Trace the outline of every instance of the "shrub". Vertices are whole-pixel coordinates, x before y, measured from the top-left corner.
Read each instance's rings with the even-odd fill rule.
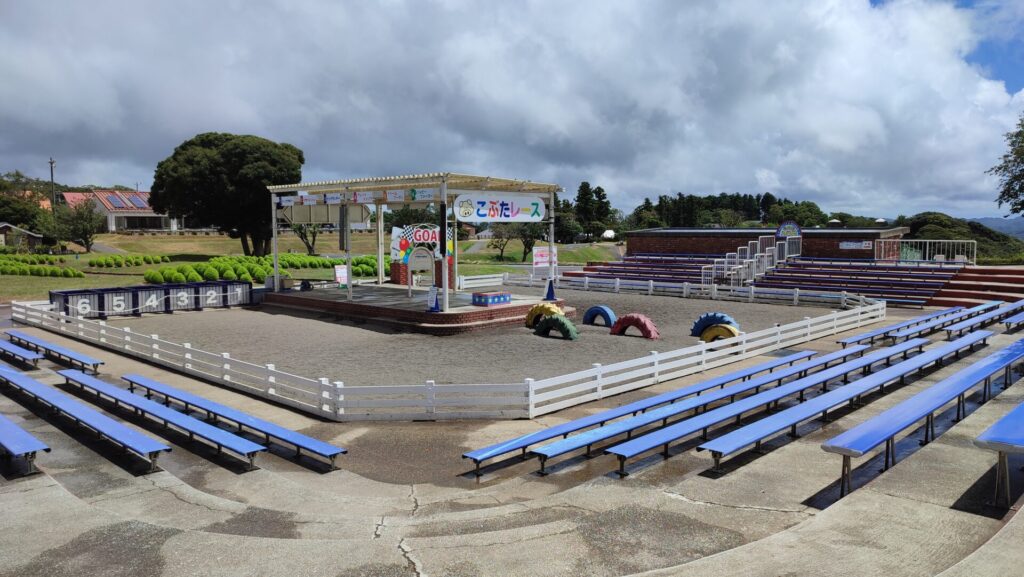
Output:
[[[72,278],[76,277],[74,269],[68,268],[63,268],[62,271],[62,276],[68,278]]]
[[[253,278],[249,273],[245,273],[241,275],[240,275],[238,279],[242,281],[253,282]]]
[[[182,283],[186,282],[186,277],[181,273],[174,270],[171,274],[171,278],[169,282],[176,283]],[[165,276],[165,282],[167,279]]]
[[[237,276],[233,270],[228,267],[220,277],[224,280],[237,280]]]
[[[149,269],[144,274],[144,279],[147,283],[154,284],[161,284],[165,281],[162,275],[157,269]]]
[[[203,277],[198,274],[195,270],[191,270],[185,275],[188,282],[203,282]]]
[[[61,269],[54,267],[48,269],[48,276],[53,277],[60,277],[62,276]]]
[[[206,268],[202,273],[204,279],[208,281],[216,281],[220,279],[220,276],[216,268],[211,266]]]
[[[160,261],[163,262],[170,262],[170,260],[169,256],[165,255],[164,255],[160,257]]]

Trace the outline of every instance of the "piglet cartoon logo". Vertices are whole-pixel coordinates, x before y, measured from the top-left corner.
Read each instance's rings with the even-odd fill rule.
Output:
[[[472,202],[468,201],[462,201],[459,206],[459,216],[464,219],[470,217],[473,213],[473,206]]]

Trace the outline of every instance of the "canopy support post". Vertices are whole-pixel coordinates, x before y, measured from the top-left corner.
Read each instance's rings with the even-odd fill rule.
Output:
[[[447,252],[447,176],[441,178],[440,187],[440,203],[439,207],[441,227],[439,231],[439,237],[438,242],[441,248],[440,252],[441,256],[441,269],[442,277],[441,281],[442,301],[442,312],[449,312],[449,286]]]
[[[549,196],[549,232],[548,236],[549,252],[549,279],[553,284],[555,280],[556,270],[556,266],[554,253],[555,249],[555,223],[556,209],[555,204],[556,192],[552,190]]]
[[[375,218],[377,247],[377,284],[381,286],[384,282],[384,251],[383,247],[384,241],[384,231],[383,214],[382,209],[383,205],[378,201],[376,204],[376,214]]]
[[[278,198],[277,194],[271,194],[271,217],[272,239],[273,261],[273,292],[280,292],[280,274],[278,252],[277,202]]]

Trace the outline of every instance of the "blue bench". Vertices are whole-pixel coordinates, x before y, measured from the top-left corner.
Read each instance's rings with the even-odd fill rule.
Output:
[[[262,435],[268,444],[273,439],[290,444],[296,449],[296,459],[300,457],[302,451],[320,456],[328,460],[332,469],[336,468],[335,463],[338,455],[347,453],[346,449],[285,428],[273,423],[255,417],[243,412],[137,374],[128,374],[121,377],[129,384],[129,391],[134,391],[135,387],[143,389],[147,398],[151,398],[153,394],[163,397],[165,405],[170,405],[171,401],[181,403],[187,412],[191,407],[205,412],[207,417],[215,421],[221,419],[233,424],[241,431],[246,428]]]
[[[947,334],[947,338],[951,339],[955,336],[959,336],[966,332],[989,325],[1002,319],[1024,308],[1024,300],[1020,300],[1002,307],[987,312],[962,321],[945,328]]]
[[[65,378],[66,383],[75,385],[84,390],[89,390],[96,394],[97,398],[109,398],[117,408],[123,405],[132,409],[135,414],[148,416],[162,423],[164,427],[172,425],[188,434],[190,441],[197,437],[208,441],[216,447],[218,454],[223,449],[227,449],[243,457],[248,463],[249,471],[255,467],[254,460],[257,453],[268,450],[264,446],[257,444],[217,427],[191,417],[154,401],[135,395],[128,391],[99,380],[78,370],[64,370],[57,373]]]
[[[170,451],[170,447],[148,436],[130,428],[73,399],[72,398],[21,373],[10,371],[0,371],[0,381],[43,404],[50,407],[56,412],[65,415],[76,423],[84,426],[123,448],[149,460],[151,473],[156,469],[158,456],[161,452]]]
[[[890,335],[894,342],[904,338],[912,338],[925,335],[943,328],[984,313],[1001,305],[1003,301],[991,301],[968,309],[967,308],[951,315],[933,319],[927,322],[900,330]]]
[[[922,370],[932,364],[941,365],[944,359],[951,355],[958,357],[963,350],[971,350],[979,343],[983,345],[992,333],[980,330],[951,343],[945,343],[902,362],[864,377],[844,386],[772,415],[700,445],[698,451],[707,450],[711,452],[715,463],[715,471],[720,470],[720,461],[724,457],[752,445],[759,451],[762,442],[773,437],[788,428],[790,437],[797,437],[797,425],[820,415],[826,421],[828,412],[846,402],[856,403],[861,396],[875,390],[883,393],[885,386],[897,380],[902,384],[910,373]]]
[[[761,388],[774,384],[779,386],[787,378],[793,376],[803,378],[813,369],[820,368],[827,369],[831,361],[847,362],[850,357],[862,354],[868,347],[864,345],[844,349],[795,365],[734,384],[709,393],[688,398],[681,401],[646,411],[627,419],[600,426],[537,448],[532,451],[540,459],[540,475],[546,474],[545,467],[547,459],[586,447],[588,456],[593,444],[624,434],[629,438],[635,430],[661,421],[663,427],[668,424],[668,419],[692,410],[696,413],[714,403],[726,399],[730,402],[734,402],[737,396],[748,393],[758,394]]]
[[[1024,322],[1024,313],[1019,313],[1008,318],[1003,319],[1002,322],[1005,326],[1005,330],[1008,332],[1010,331],[1018,325]]]
[[[885,446],[883,471],[895,465],[895,436],[924,418],[925,422],[923,445],[935,439],[934,414],[951,401],[956,400],[956,419],[960,420],[966,414],[966,394],[977,385],[983,382],[982,401],[987,400],[992,377],[999,372],[1004,372],[1004,388],[1009,383],[1012,365],[1024,358],[1024,341],[1019,341],[1008,347],[996,352],[961,370],[878,415],[823,443],[822,450],[843,455],[841,479],[841,496],[845,496],[851,489],[851,458],[863,456],[884,442]]]
[[[66,360],[69,364],[82,366],[82,368],[91,367],[94,373],[98,375],[98,367],[105,362],[88,356],[22,332],[14,330],[8,330],[7,335],[12,342],[31,348],[37,351],[41,351],[54,357],[60,361]]]
[[[853,344],[860,344],[866,341],[873,344],[876,339],[884,340],[890,333],[926,322],[933,319],[949,315],[963,310],[963,306],[958,306],[916,317],[906,321],[891,325],[875,330],[850,337],[836,342],[844,347]]]
[[[9,341],[0,341],[0,354],[17,359],[23,363],[38,366],[38,361],[44,357],[37,352],[23,348]]]
[[[480,477],[480,466],[483,461],[515,451],[521,450],[524,457],[529,446],[561,436],[565,437],[572,433],[595,425],[602,426],[607,422],[630,414],[635,415],[662,404],[671,403],[691,395],[698,395],[704,391],[736,381],[747,380],[764,371],[772,372],[776,369],[785,365],[793,366],[796,362],[815,356],[815,351],[802,351],[777,358],[746,368],[637,401],[598,413],[511,439],[489,446],[464,453],[461,458],[472,460],[475,464],[475,473]]]
[[[3,450],[5,458],[18,457],[23,457],[26,463],[26,473],[36,472],[34,461],[38,451],[50,452],[51,448],[0,413],[0,446]]]
[[[829,368],[719,407],[616,445],[603,452],[617,456],[619,463],[618,472],[621,478],[625,476],[625,460],[658,447],[664,447],[662,452],[667,458],[668,444],[699,431],[706,440],[709,428],[730,419],[741,420],[743,413],[764,407],[769,410],[783,399],[791,395],[799,394],[801,398],[807,390],[820,385],[823,392],[827,390],[828,382],[838,378],[847,381],[850,374],[858,370],[868,371],[877,363],[883,362],[889,364],[894,357],[906,356],[913,349],[920,349],[929,342],[925,339],[916,339],[867,354],[860,358]]]
[[[1011,493],[1010,488],[1008,454],[1012,453],[1017,454],[1024,453],[1024,403],[1012,410],[975,439],[974,444],[980,448],[997,452],[996,483],[996,501],[997,505],[1004,497],[1007,507],[1010,503]]]

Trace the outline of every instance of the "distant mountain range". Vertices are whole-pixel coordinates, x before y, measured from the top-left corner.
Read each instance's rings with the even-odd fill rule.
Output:
[[[995,217],[985,217],[979,218],[967,219],[1004,233],[1019,238],[1024,239],[1024,217],[1003,218]]]

